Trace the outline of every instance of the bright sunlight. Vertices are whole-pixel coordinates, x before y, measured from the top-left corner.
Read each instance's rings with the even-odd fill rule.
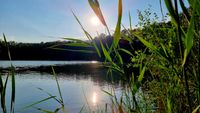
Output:
[[[92,16],[90,20],[92,24],[92,25],[96,26],[100,25],[100,21],[97,16],[93,16],[93,18]]]

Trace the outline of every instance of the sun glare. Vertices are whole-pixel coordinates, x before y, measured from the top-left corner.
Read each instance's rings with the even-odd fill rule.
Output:
[[[97,102],[97,93],[95,92],[93,92],[92,98],[92,102],[95,106]]]
[[[100,21],[97,16],[93,16],[92,18],[91,16],[91,21],[92,25],[96,26],[100,25]]]

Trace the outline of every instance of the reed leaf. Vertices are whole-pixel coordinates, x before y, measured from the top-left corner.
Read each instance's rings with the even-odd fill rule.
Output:
[[[68,41],[70,41],[79,43],[83,43],[89,45],[90,45],[90,43],[79,39],[69,38],[63,37],[65,38],[61,38]]]
[[[98,0],[88,0],[89,3],[91,7],[97,16],[100,20],[103,25],[106,26],[107,26],[107,25],[104,18],[103,14],[102,14]]]
[[[141,82],[143,80],[146,68],[146,64],[142,69],[142,72],[141,70],[140,74],[138,78],[138,82]]]
[[[1,94],[1,107],[3,111],[3,113],[7,113],[6,102],[5,98],[6,100],[6,89],[9,76],[8,74],[5,81],[5,82],[3,86],[3,88]]]
[[[196,107],[192,112],[193,113],[197,113],[200,108],[200,105]]]
[[[100,44],[103,51],[103,53],[105,57],[105,59],[109,61],[110,62],[112,62],[112,59],[109,53],[105,48],[101,40],[100,43]]]
[[[133,34],[147,47],[154,51],[157,51],[158,50],[157,47],[147,41],[140,36],[135,33]]]
[[[41,103],[54,98],[57,96],[51,96],[49,97],[48,97],[39,101],[36,102],[27,106],[22,109],[23,110],[27,109]],[[21,110],[20,109],[20,111],[21,111]]]
[[[43,92],[47,94],[49,97],[53,97],[53,95],[41,88],[36,88]],[[59,100],[55,97],[56,98],[52,98],[59,103],[61,103],[61,101]]]
[[[7,48],[9,60],[11,60],[11,57],[9,48],[6,38],[5,34],[3,32],[3,36],[5,44]]]
[[[81,43],[83,42],[79,43],[75,42],[76,43],[67,43],[63,45],[68,46],[83,47],[90,47],[92,46],[85,43]]]
[[[0,95],[2,93],[3,89],[3,84],[2,75],[0,73]]]
[[[80,109],[79,113],[82,113],[84,109],[85,106],[82,106],[81,111]]]
[[[183,1],[184,0],[179,0],[181,8],[182,8],[183,13],[187,19],[189,23],[191,17],[190,16],[190,15]]]
[[[52,66],[52,70],[55,80],[56,80],[57,88],[59,92],[61,103],[60,103],[63,107],[64,105],[64,103],[61,91],[60,86],[58,82],[58,81],[54,68]]]
[[[171,105],[171,101],[168,97],[167,99],[167,113],[172,113]]]
[[[10,113],[14,113],[15,97],[15,93],[16,93],[15,89],[16,91],[15,80],[14,68],[11,64],[11,84],[12,88],[11,97],[11,104]]]
[[[115,29],[114,38],[114,48],[116,48],[121,37],[121,34],[120,36],[121,32],[121,27],[122,13],[122,8],[123,8],[122,4],[122,0],[119,0],[118,3],[118,19],[117,24]]]
[[[40,108],[36,107],[34,107],[34,108],[43,113],[56,113],[58,112],[54,112]]]
[[[91,35],[86,31],[78,18],[73,11],[71,11],[73,15],[81,27],[85,34],[88,39],[88,40],[92,41],[93,40]],[[96,43],[94,42],[92,42],[92,44],[95,48],[97,53],[99,54],[97,55],[101,57],[101,54],[99,49],[98,48]]]
[[[97,51],[85,50],[80,50],[66,49],[54,47],[50,47],[48,48],[58,50],[69,51],[76,52],[89,53],[95,53]]]
[[[175,10],[173,6],[172,0],[164,0],[165,2],[165,4],[173,20],[175,20],[176,26],[178,22],[179,21],[178,16],[178,15]]]
[[[126,49],[120,48],[119,50],[131,56],[134,56],[130,51]]]
[[[129,12],[129,23],[130,29],[132,32],[132,19],[130,11]]]
[[[195,15],[196,5],[194,5],[194,11],[192,12],[192,16],[190,22],[187,32],[184,42],[185,42],[185,46],[184,57],[183,61],[182,66],[184,66],[186,62],[188,54],[189,54],[191,49],[192,49],[193,45],[193,41],[195,30],[194,32],[195,27],[194,29],[195,25],[194,26],[195,22],[194,24],[195,19]]]

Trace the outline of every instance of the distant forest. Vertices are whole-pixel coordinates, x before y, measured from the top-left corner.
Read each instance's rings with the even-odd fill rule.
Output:
[[[73,45],[79,44],[81,43],[75,40],[73,41],[65,41],[46,42],[36,43],[20,43],[12,41],[6,43],[8,44],[12,60],[65,60],[69,61],[76,60],[89,61],[93,60],[102,61],[103,57],[99,57],[94,47],[85,45],[85,46],[82,45],[78,47]],[[100,39],[104,45],[107,46],[107,50],[111,46],[113,38],[112,36],[106,36],[105,34],[101,34],[100,36],[93,39],[100,51],[102,54],[102,51],[100,45]],[[127,49],[130,48],[130,50],[132,50],[131,48],[139,49],[143,48],[143,46],[140,42],[136,40],[134,44],[129,44],[126,40],[122,38],[120,41],[120,47]],[[4,41],[0,39],[0,60],[9,60],[8,54],[8,50]],[[130,57],[125,54],[121,52],[122,57]],[[124,58],[128,60],[130,58]],[[88,42],[89,43],[92,41]]]
[[[64,45],[68,44],[72,42],[68,42],[62,41],[64,42],[59,41],[42,43],[19,43],[13,41],[9,42],[8,43],[10,52],[12,60],[70,60],[68,61],[75,60],[101,60],[95,52],[85,53],[87,52],[78,52],[78,50],[93,51],[94,51],[94,48],[92,47],[78,47],[66,46]],[[2,40],[0,43],[0,60],[9,60],[8,54],[8,50],[5,43]],[[56,48],[52,47],[55,46],[56,46]]]

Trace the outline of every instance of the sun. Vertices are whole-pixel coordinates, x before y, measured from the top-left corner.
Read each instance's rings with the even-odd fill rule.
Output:
[[[92,25],[96,26],[100,25],[100,21],[97,16],[95,16],[91,17],[91,21],[90,19]]]

